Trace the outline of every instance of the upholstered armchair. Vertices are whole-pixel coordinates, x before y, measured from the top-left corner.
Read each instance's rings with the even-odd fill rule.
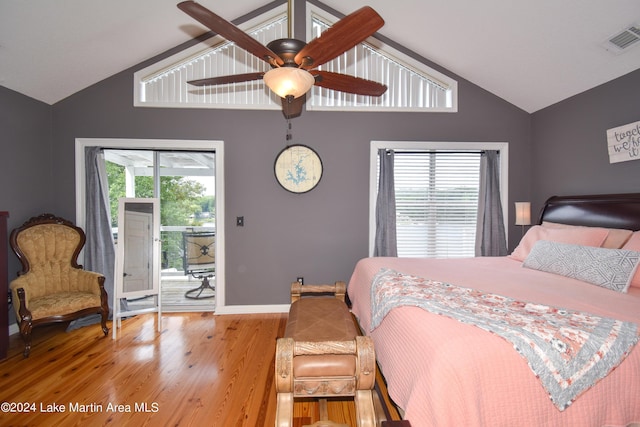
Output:
[[[77,263],[77,258],[86,240],[84,231],[69,221],[50,214],[42,214],[27,221],[20,227],[13,230],[10,236],[10,244],[22,265],[22,271],[18,272],[18,277],[9,283],[21,335],[25,344],[24,357],[28,357],[31,349],[31,336],[32,328],[42,324],[68,321],[88,315],[97,313],[101,314],[101,325],[104,335],[108,334],[106,323],[109,311],[107,296],[104,286],[105,277],[101,274],[84,270]]]

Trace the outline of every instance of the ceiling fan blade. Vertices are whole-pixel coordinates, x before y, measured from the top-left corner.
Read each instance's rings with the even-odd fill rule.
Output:
[[[309,42],[295,57],[295,63],[306,69],[319,66],[333,59],[339,55],[355,46],[373,34],[384,25],[384,21],[380,15],[373,9],[369,6],[365,6],[345,17],[326,30],[318,37]]]
[[[314,70],[310,72],[316,77],[316,81],[314,85],[328,89],[337,90],[343,92],[360,95],[379,96],[383,95],[387,91],[387,86],[377,82],[356,77],[343,74],[319,70]]]
[[[283,115],[284,115],[286,119],[290,119],[298,117],[302,114],[303,105],[305,104],[306,100],[306,94],[305,94],[297,98],[288,97],[286,98],[281,98]]]
[[[193,1],[183,1],[176,6],[181,10],[216,33],[257,57],[273,65],[282,65],[283,61],[274,52],[228,21],[212,12],[203,6]]]
[[[252,73],[222,76],[188,81],[187,83],[196,86],[208,86],[226,84],[243,82],[262,79],[265,73],[266,72],[256,72]]]

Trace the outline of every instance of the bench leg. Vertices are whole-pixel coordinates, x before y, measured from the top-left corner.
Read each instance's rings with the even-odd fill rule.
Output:
[[[376,418],[373,401],[372,390],[356,390],[354,398],[356,411],[357,425],[359,427],[376,427]]]
[[[294,406],[293,393],[278,392],[277,395],[277,401],[276,416],[275,427],[293,427],[293,408]]]

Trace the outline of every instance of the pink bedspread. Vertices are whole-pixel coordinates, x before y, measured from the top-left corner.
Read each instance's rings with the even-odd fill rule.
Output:
[[[560,411],[551,403],[544,389],[532,373],[524,359],[503,339],[470,325],[414,307],[403,307],[392,310],[371,334],[374,339],[378,361],[386,379],[391,397],[405,412],[405,417],[415,426],[621,426],[640,421],[640,350],[637,346],[620,366],[582,395],[566,410]],[[640,324],[640,290],[632,288],[628,294],[622,294],[575,280],[548,273],[523,268],[522,263],[506,257],[492,258],[452,259],[367,258],[359,262],[350,281],[348,291],[353,304],[353,310],[365,332],[370,331],[370,286],[373,276],[384,267],[406,273],[528,301],[563,307]]]

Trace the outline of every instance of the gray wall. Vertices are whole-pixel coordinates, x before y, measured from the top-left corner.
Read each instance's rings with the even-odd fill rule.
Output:
[[[0,86],[0,183],[0,211],[9,211],[8,226],[9,230],[19,226],[29,218],[54,209],[55,184],[53,178],[55,166],[51,159],[53,148],[51,142],[51,106]],[[0,243],[6,245],[10,253],[8,263],[9,278],[15,277],[20,265],[16,257],[11,252],[6,241]]]
[[[533,159],[532,190],[533,212],[538,212],[547,198],[553,195],[569,195],[613,193],[640,192],[640,161],[636,160],[618,163],[609,163],[606,133],[608,129],[635,122],[640,120],[640,105],[638,95],[640,91],[640,69],[624,76],[539,111],[532,115],[532,149]]]
[[[309,145],[319,152],[326,170],[318,187],[308,194],[294,195],[280,188],[273,175],[273,161],[285,144],[285,122],[280,112],[221,110],[133,108],[133,72],[148,65],[148,61],[79,92],[51,107],[0,87],[0,107],[2,146],[0,177],[5,184],[0,193],[0,209],[11,212],[10,227],[17,226],[32,215],[47,211],[74,219],[75,215],[75,175],[74,146],[76,138],[147,138],[224,140],[226,159],[226,259],[228,304],[282,304],[288,302],[288,284],[301,274],[308,283],[348,280],[357,260],[368,255],[368,198],[369,144],[371,140],[509,141],[510,147],[509,206],[513,218],[513,200],[533,200],[535,209],[551,194],[638,191],[639,166],[636,162],[608,165],[605,129],[638,120],[637,107],[632,98],[640,83],[640,71],[530,115],[469,82],[431,64],[459,81],[459,113],[379,113],[307,112],[293,121],[293,141]],[[510,248],[514,247],[521,230],[510,224]],[[245,216],[245,228],[235,227],[235,216]],[[10,259],[10,278],[15,276],[17,261]]]
[[[253,111],[133,108],[133,69],[121,73],[53,105],[53,162],[60,167],[55,179],[54,209],[62,215],[73,217],[75,212],[74,177],[74,142],[77,137],[208,139],[223,140],[225,144],[226,198],[224,202],[227,216],[226,241],[227,305],[280,304],[288,302],[288,285],[298,276],[304,276],[307,283],[330,282],[349,279],[355,263],[368,254],[368,208],[369,146],[371,140],[504,141],[510,142],[510,156],[513,166],[510,181],[511,200],[528,197],[530,115],[464,80],[459,80],[459,113],[356,113],[304,112],[302,116],[292,121],[294,142],[304,143],[314,148],[322,158],[325,172],[319,186],[311,192],[298,195],[283,190],[273,177],[273,163],[278,152],[285,147],[285,121],[279,111]],[[245,227],[235,227],[235,216],[245,216]]]

